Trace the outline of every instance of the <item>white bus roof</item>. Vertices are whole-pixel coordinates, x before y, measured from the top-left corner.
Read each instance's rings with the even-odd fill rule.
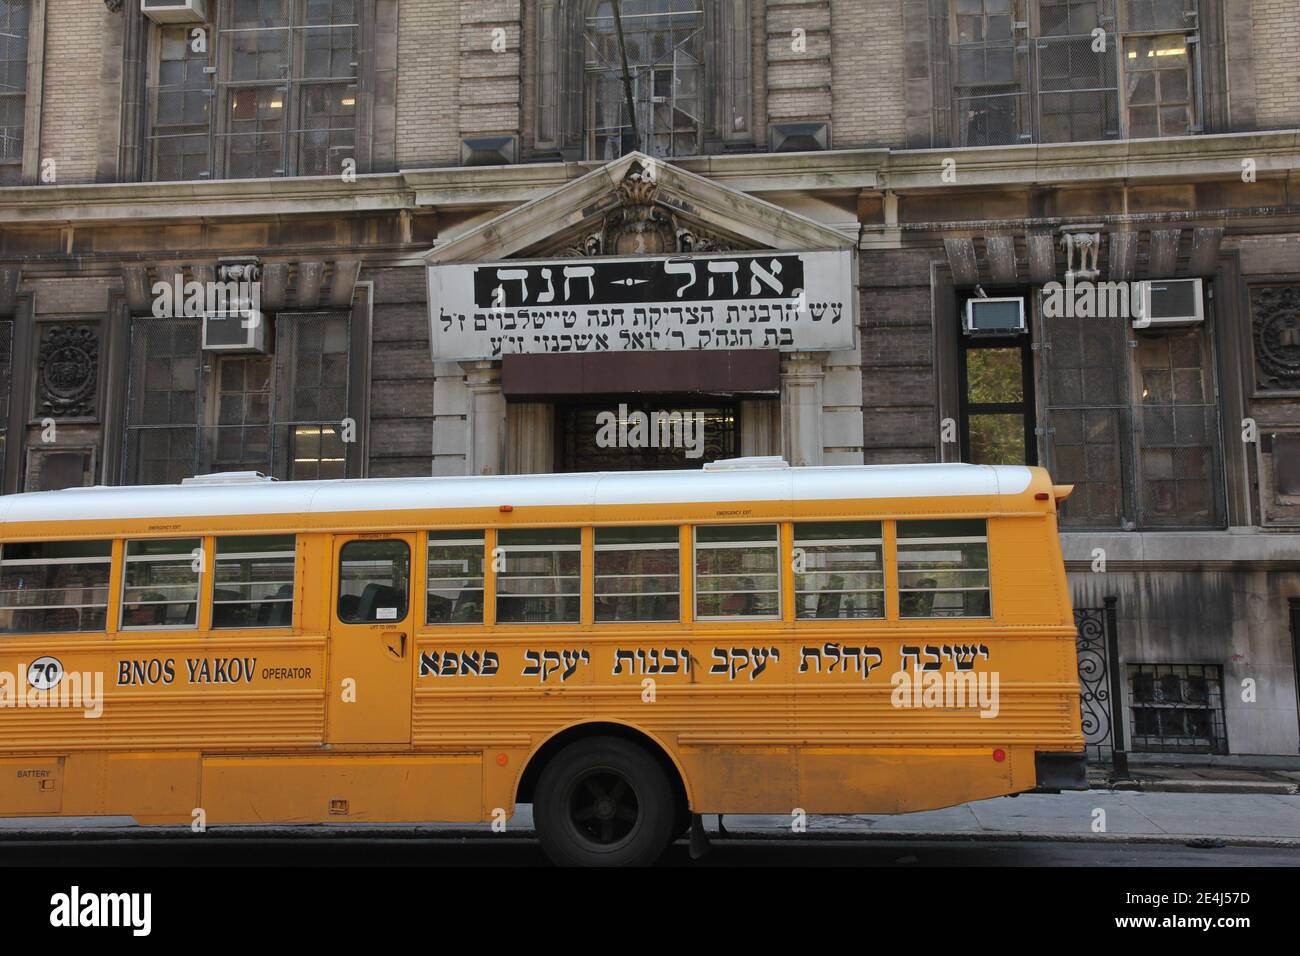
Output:
[[[800,467],[749,465],[738,459],[732,465],[701,470],[496,476],[383,478],[277,482],[255,476],[210,476],[182,484],[81,488],[0,496],[0,524],[130,519],[206,517],[495,507],[688,504],[776,501],[1013,495],[1023,493],[1032,481],[1029,467],[944,464]]]

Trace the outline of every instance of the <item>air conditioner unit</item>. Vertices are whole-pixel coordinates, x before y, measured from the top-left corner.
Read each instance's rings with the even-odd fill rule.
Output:
[[[158,23],[168,24],[183,23],[207,23],[207,0],[141,0],[141,10],[143,14]]]
[[[227,311],[207,313],[203,317],[202,350],[232,353],[267,353],[267,323],[262,311],[255,309],[232,309]]]
[[[1201,324],[1204,320],[1203,280],[1198,278],[1183,279],[1145,280],[1138,283],[1137,296],[1138,311],[1132,322],[1134,329],[1186,326]]]
[[[963,328],[967,335],[1016,334],[1026,332],[1026,327],[1024,298],[1020,297],[1004,297],[1000,298],[970,298],[966,303]]]

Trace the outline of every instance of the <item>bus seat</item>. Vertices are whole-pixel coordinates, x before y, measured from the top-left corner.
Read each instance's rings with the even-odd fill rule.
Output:
[[[390,586],[372,582],[367,584],[361,595],[358,604],[356,618],[363,622],[372,622],[376,620],[376,612],[378,608],[385,607],[397,608],[401,603],[398,591]]]

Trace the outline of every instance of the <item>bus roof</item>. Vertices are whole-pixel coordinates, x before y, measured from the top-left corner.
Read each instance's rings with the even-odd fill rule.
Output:
[[[186,484],[80,488],[0,496],[0,524],[53,523],[102,520],[203,517],[536,506],[586,506],[691,504],[743,502],[1020,495],[1029,488],[1034,468],[956,464],[789,467],[782,465],[771,467],[744,467],[701,470],[490,476],[345,479],[317,481],[275,481],[253,477],[200,479]]]

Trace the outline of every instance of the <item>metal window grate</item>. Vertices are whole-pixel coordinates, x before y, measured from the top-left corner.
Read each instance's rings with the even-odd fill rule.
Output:
[[[0,0],[0,164],[20,164],[22,160],[25,120],[30,10],[28,0]]]
[[[201,319],[134,317],[132,324],[123,481],[130,484],[163,484],[215,470],[258,470],[282,479],[342,478],[358,445],[347,433],[350,404],[350,315],[345,312],[279,314],[275,320],[275,356],[219,356],[201,351]]]
[[[1227,748],[1223,703],[1222,669],[1217,665],[1179,664],[1129,664],[1128,669],[1130,706],[1132,717],[1132,750],[1142,752],[1158,752],[1226,754]]]
[[[587,79],[589,158],[611,161],[633,146],[653,156],[697,155],[702,149],[704,90],[704,9],[698,0],[624,0],[621,7],[624,43],[632,86],[640,144],[630,144],[632,122],[628,115],[618,37],[612,2],[599,2],[585,22],[584,43]]]

